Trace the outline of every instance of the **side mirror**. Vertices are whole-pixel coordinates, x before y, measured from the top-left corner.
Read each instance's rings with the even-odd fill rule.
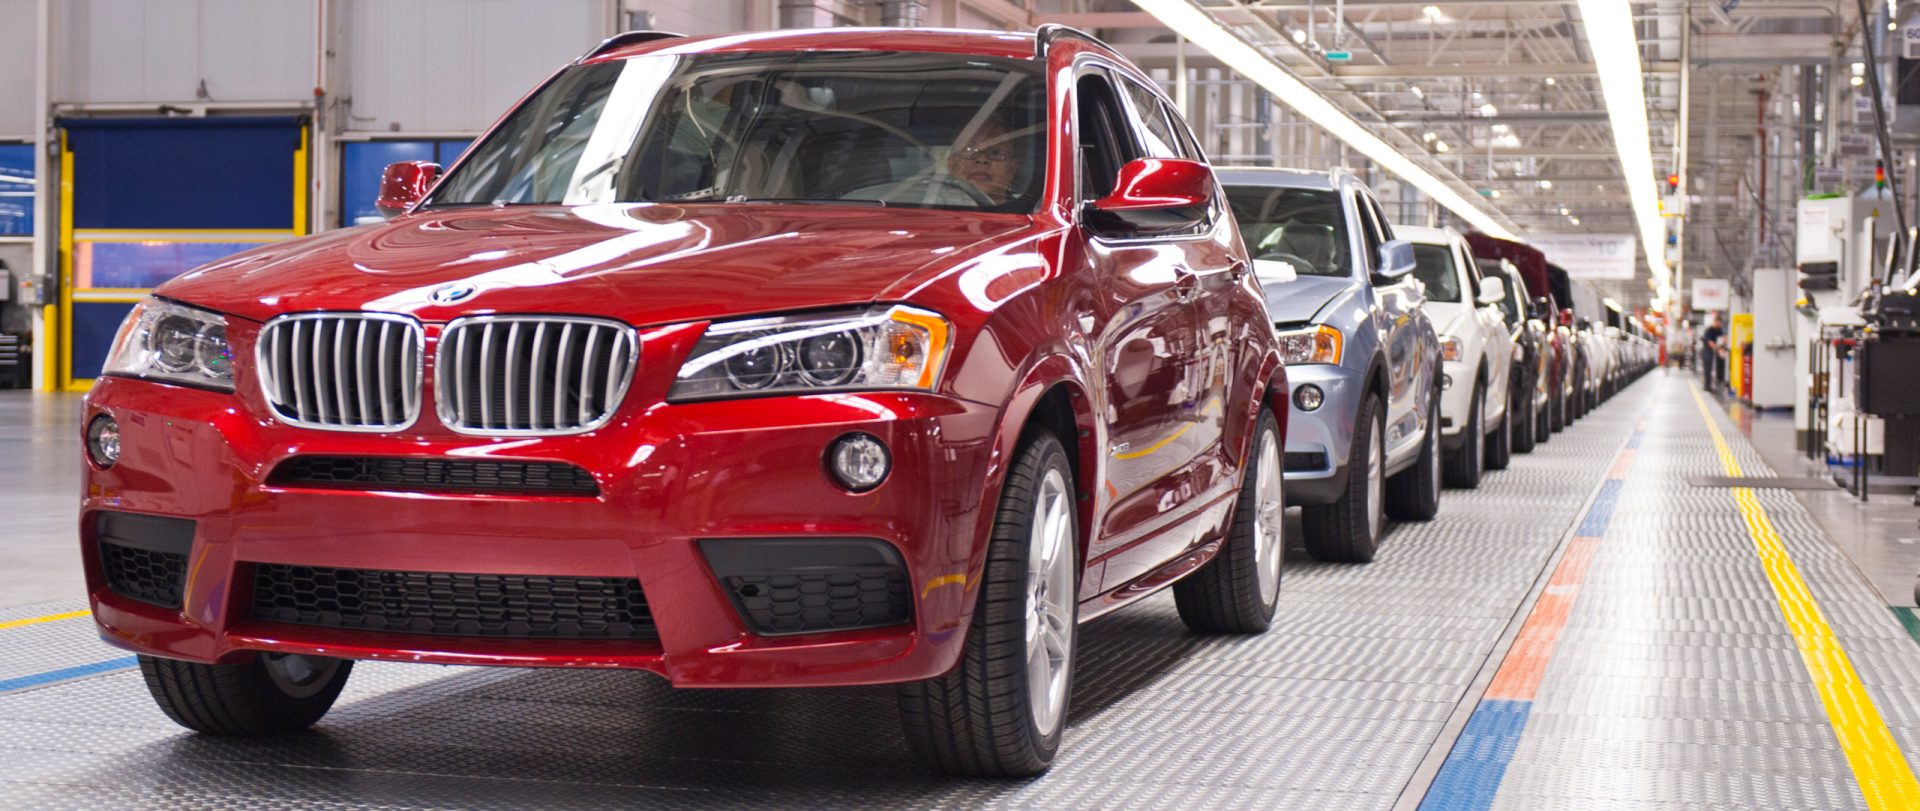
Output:
[[[1146,235],[1179,231],[1195,227],[1205,221],[1215,186],[1214,174],[1207,165],[1196,161],[1166,158],[1144,158],[1131,161],[1120,170],[1112,193],[1089,204],[1085,215],[1089,224],[1102,232]]]
[[[376,207],[383,217],[391,218],[409,211],[424,198],[440,175],[441,167],[436,163],[421,161],[406,161],[389,164],[384,170],[376,203]]]
[[[1573,327],[1577,326],[1572,308],[1562,308],[1559,315],[1560,323]]]
[[[1387,285],[1396,284],[1415,270],[1417,265],[1414,251],[1411,244],[1403,240],[1393,240],[1379,246],[1379,269],[1373,273],[1373,280],[1376,285]]]
[[[1503,279],[1496,277],[1488,277],[1481,280],[1481,291],[1478,298],[1479,303],[1483,305],[1492,305],[1497,304],[1505,300],[1506,296],[1505,284]]]
[[[1529,315],[1532,318],[1536,318],[1545,321],[1550,319],[1551,306],[1549,300],[1543,296],[1539,296],[1532,299]]]

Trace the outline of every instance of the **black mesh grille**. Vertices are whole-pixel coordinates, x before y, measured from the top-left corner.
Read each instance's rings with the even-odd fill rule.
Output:
[[[655,637],[652,617],[637,579],[406,572],[260,564],[255,567],[253,615],[262,620],[356,630],[431,635],[534,639],[627,639]]]
[[[1327,465],[1327,458],[1324,453],[1316,452],[1291,452],[1284,455],[1284,466],[1287,471],[1319,471],[1325,469]]]
[[[110,590],[125,597],[165,608],[181,607],[186,555],[143,549],[102,541],[99,545],[102,572]]]
[[[444,492],[534,494],[597,496],[600,490],[590,472],[567,463],[385,457],[297,456],[280,463],[268,481],[272,484],[348,488],[381,488]]]
[[[903,570],[886,571],[853,571],[792,574],[731,576],[723,579],[755,631],[765,634],[784,634],[821,632],[887,626],[906,622],[910,617],[910,594]]]

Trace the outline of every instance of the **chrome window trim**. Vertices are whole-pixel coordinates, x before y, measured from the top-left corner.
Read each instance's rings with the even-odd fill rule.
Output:
[[[510,437],[561,436],[588,433],[605,426],[620,411],[638,368],[641,351],[641,338],[633,325],[615,319],[578,316],[500,313],[456,318],[446,323],[436,339],[434,353],[435,358],[434,393],[436,415],[444,427],[454,433],[467,436]],[[588,424],[567,428],[496,428],[480,429],[463,427],[457,409],[459,405],[443,395],[452,386],[447,377],[459,364],[448,364],[445,356],[447,337],[460,330],[495,322],[559,324],[573,326],[612,327],[626,335],[628,347],[626,368],[602,415]],[[562,352],[571,345],[562,342]],[[466,341],[462,340],[459,344],[464,351]]]
[[[274,317],[263,324],[256,336],[254,350],[255,374],[261,395],[269,413],[279,422],[299,428],[350,433],[389,433],[407,431],[418,424],[423,398],[420,388],[424,379],[424,361],[427,354],[424,324],[414,317],[399,314],[356,311],[319,311],[285,314]],[[281,412],[272,388],[273,381],[271,359],[267,356],[268,336],[288,323],[306,320],[340,320],[379,321],[397,324],[409,331],[418,349],[414,358],[411,396],[407,395],[406,380],[399,381],[405,420],[395,425],[342,425],[291,418]],[[318,383],[296,375],[295,386],[296,395],[304,402],[305,396],[301,382]],[[316,387],[314,394],[316,405],[324,398]]]

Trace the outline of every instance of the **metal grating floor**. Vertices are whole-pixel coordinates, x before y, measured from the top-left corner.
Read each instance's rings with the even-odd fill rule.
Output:
[[[267,742],[193,737],[154,709],[136,673],[124,669],[0,694],[0,808],[264,808],[949,807],[1382,809],[1417,804],[1510,637],[1630,432],[1644,420],[1647,429],[1613,515],[1496,800],[1504,808],[1855,807],[1862,803],[1726,490],[1688,488],[1686,479],[1723,472],[1684,382],[1654,373],[1472,492],[1447,491],[1438,521],[1396,526],[1371,566],[1328,565],[1290,554],[1276,629],[1259,638],[1223,640],[1188,635],[1165,595],[1087,626],[1065,750],[1050,774],[1029,782],[953,781],[924,772],[904,751],[890,690],[673,691],[647,675],[361,663],[335,711],[310,734]],[[1901,745],[1910,752],[1920,731],[1920,650],[1786,491],[1756,490]],[[84,617],[9,628],[8,621],[80,608],[76,601],[0,610],[0,683],[122,657],[94,640]],[[1728,435],[1748,476],[1767,470],[1733,432]]]

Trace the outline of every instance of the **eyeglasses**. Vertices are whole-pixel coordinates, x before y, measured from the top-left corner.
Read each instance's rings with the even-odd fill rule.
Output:
[[[995,163],[1002,163],[1014,160],[1015,156],[1014,152],[1010,149],[998,146],[981,149],[969,146],[956,150],[956,154],[963,160],[982,160]]]

